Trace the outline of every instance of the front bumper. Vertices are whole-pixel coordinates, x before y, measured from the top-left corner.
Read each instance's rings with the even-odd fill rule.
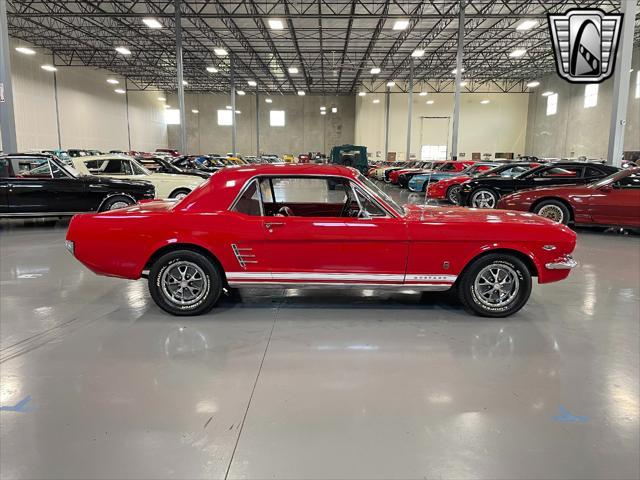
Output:
[[[569,270],[574,268],[579,264],[569,255],[564,255],[564,256],[552,262],[546,263],[545,267],[550,270]]]

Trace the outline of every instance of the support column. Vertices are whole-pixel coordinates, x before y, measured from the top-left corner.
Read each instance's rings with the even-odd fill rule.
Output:
[[[7,153],[13,153],[17,152],[17,143],[14,108],[11,72],[10,53],[7,18],[7,0],[0,0],[0,85],[3,89],[4,98],[4,102],[0,103],[0,124],[2,143],[2,150]]]
[[[58,149],[62,150],[61,135],[60,123],[59,106],[58,94],[57,81],[57,72],[53,71],[54,89],[54,99],[55,103],[56,121],[57,136],[58,144]],[[52,57],[52,66],[54,63]]]
[[[181,4],[180,0],[174,0],[175,18],[176,52],[177,76],[177,89],[179,106],[180,120],[180,153],[187,155],[187,150],[186,115],[185,110],[183,64],[182,34],[181,19]]]
[[[459,119],[460,113],[460,102],[461,88],[460,84],[462,80],[463,53],[464,41],[465,5],[465,0],[460,0],[460,6],[458,24],[458,40],[456,62],[456,68],[454,98],[453,127],[452,130],[452,147],[451,156],[452,160],[457,160],[458,156]]]
[[[389,130],[390,124],[389,126],[390,104],[390,91],[391,87],[387,86],[387,88],[385,95],[385,131],[384,150],[384,154],[383,161],[387,161],[388,157],[389,145]]]
[[[414,65],[413,56],[410,59],[409,85],[408,92],[408,104],[407,133],[406,146],[405,161],[409,161],[410,157],[411,141],[412,117],[413,103],[413,87]]]
[[[610,125],[607,163],[621,167],[624,148],[624,140],[630,84],[630,72],[634,39],[634,32],[635,18],[637,14],[637,3],[633,1],[621,1],[621,12],[624,16],[620,35],[618,53],[613,80],[612,111]]]
[[[131,139],[130,121],[129,106],[128,85],[128,81],[126,77],[125,80],[125,100],[126,110],[127,126],[128,144],[128,148],[130,152],[132,150]]]
[[[236,126],[236,100],[235,81],[233,59],[230,55],[230,86],[231,96],[232,118],[232,153],[235,157],[236,153],[236,137],[237,133]]]
[[[260,138],[259,117],[259,108],[260,104],[259,97],[259,88],[260,87],[256,86],[256,109],[255,107],[256,115],[256,157],[260,156]]]

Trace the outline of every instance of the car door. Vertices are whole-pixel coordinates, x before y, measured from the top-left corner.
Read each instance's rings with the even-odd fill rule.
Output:
[[[5,158],[0,158],[0,215],[9,213],[8,192],[9,187],[8,187],[11,174],[11,170],[10,163],[9,159]]]
[[[537,171],[533,174],[524,178],[518,185],[518,189],[543,187],[547,186],[562,185],[577,184],[584,183],[584,166],[550,166]]]
[[[382,208],[366,190],[344,178],[336,177],[306,177],[272,177],[261,180],[265,214],[264,223],[271,266],[272,278],[283,283],[352,284],[401,284],[404,278],[408,246],[406,226],[404,221]]]
[[[589,200],[590,204],[590,213],[592,218],[595,223],[605,225],[618,225],[625,226],[640,227],[640,173],[633,173],[629,175],[595,189]]]

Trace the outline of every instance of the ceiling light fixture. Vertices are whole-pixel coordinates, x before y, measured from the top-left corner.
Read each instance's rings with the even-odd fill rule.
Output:
[[[127,92],[123,89],[119,88],[117,89],[115,89],[114,92],[120,94],[124,94]]]
[[[220,56],[224,56],[228,55],[228,53],[226,49],[221,47],[215,47],[214,50],[215,55]]]
[[[425,52],[425,50],[423,49],[415,49],[411,54],[411,56],[416,58],[424,56]]]
[[[232,106],[226,106],[225,108],[228,110],[232,110]]]
[[[514,58],[518,58],[524,56],[526,52],[526,49],[516,49],[509,53],[509,57]]]
[[[421,92],[420,91],[419,96],[425,96],[429,93],[427,92],[423,92],[425,91]]]
[[[272,99],[270,98],[266,98],[265,101],[267,103],[272,103]]]
[[[409,20],[403,19],[399,19],[398,21],[397,19],[393,26],[393,30],[406,30],[409,25]]]
[[[239,110],[235,110],[235,114],[241,114],[241,111]]]
[[[268,21],[269,27],[273,30],[282,30],[284,29],[284,25],[281,19],[269,19]]]
[[[378,67],[373,67],[372,69],[371,67],[370,73],[376,75],[374,74],[379,74],[381,71],[382,70]]]
[[[534,20],[524,20],[516,26],[516,30],[523,31],[528,30],[538,25],[538,21]]]
[[[161,29],[163,26],[157,19],[153,18],[143,18],[142,22],[148,27],[152,29]]]
[[[256,87],[257,86],[257,82],[253,80],[249,80],[248,82],[247,80],[247,85],[252,87]]]
[[[157,99],[162,102],[165,102],[166,100],[166,98],[164,97],[158,97]]]
[[[320,106],[320,110],[326,110],[326,107],[324,106]]]
[[[395,82],[394,81],[390,81],[386,83],[386,86],[391,88],[391,87],[395,86]]]
[[[326,110],[321,110],[320,113],[322,115],[326,115]]]
[[[182,81],[183,86],[187,86],[188,84],[189,83],[185,80]]]
[[[196,109],[192,109],[191,112],[195,114],[198,114],[199,112],[200,111]]]
[[[357,94],[362,97],[366,96],[366,92],[362,91],[361,91]]]
[[[434,102],[434,100],[429,100],[427,101],[426,102],[427,105],[432,105]]]
[[[375,99],[374,98],[373,103],[376,104],[380,103],[380,100],[379,99]]]
[[[306,93],[304,93],[306,92],[301,90],[297,92],[299,96],[305,96]]]
[[[484,104],[489,104],[490,102],[490,100],[486,99],[483,100],[479,103]]]
[[[219,70],[215,67],[211,66],[210,67],[206,67],[206,71],[210,73],[218,73]]]
[[[460,83],[460,87],[464,87],[467,86],[468,82],[466,81],[461,81]]]
[[[127,48],[123,46],[120,46],[115,48],[115,51],[123,55],[131,55],[131,51]]]
[[[47,64],[43,65],[42,64],[41,68],[46,71],[53,72],[57,71],[57,68],[51,65]]]
[[[35,50],[32,49],[27,47],[16,47],[15,50],[20,53],[27,55],[33,55],[36,53]]]
[[[540,85],[540,82],[538,81],[532,81],[528,83],[525,85],[529,88],[534,88]]]
[[[107,83],[112,84],[119,84],[119,81],[117,79],[111,78],[106,79]]]
[[[454,69],[450,72],[454,75],[458,74],[457,73],[457,69]],[[461,67],[461,73],[465,71],[465,70],[464,66],[462,69]]]
[[[289,67],[288,72],[291,74],[297,74],[298,72],[299,71],[297,67]]]
[[[331,109],[332,113],[337,113],[338,111],[337,107],[332,107]]]
[[[546,91],[541,94],[541,95],[545,97],[555,94],[554,93],[553,91]]]
[[[241,90],[237,90],[236,94],[240,96],[244,96],[246,94],[245,91]]]

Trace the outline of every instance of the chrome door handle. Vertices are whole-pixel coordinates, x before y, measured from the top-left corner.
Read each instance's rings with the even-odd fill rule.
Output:
[[[265,226],[267,229],[271,229],[274,226],[283,226],[286,224],[283,222],[269,222],[265,224]]]

